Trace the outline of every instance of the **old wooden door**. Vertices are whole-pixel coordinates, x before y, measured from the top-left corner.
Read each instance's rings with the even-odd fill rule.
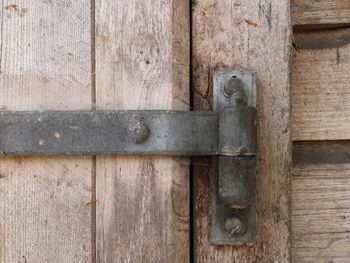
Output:
[[[344,0],[324,1],[252,0],[95,0],[2,0],[0,12],[0,110],[70,110],[137,109],[211,110],[212,96],[211,78],[214,70],[223,67],[253,69],[257,71],[258,113],[257,244],[251,247],[213,246],[209,245],[211,158],[177,158],[150,156],[12,157],[2,156],[0,162],[0,262],[234,262],[290,262],[293,258],[295,262],[346,262],[350,259],[348,247],[349,214],[347,196],[349,192],[347,166],[349,147],[344,143],[297,143],[293,184],[291,188],[291,106],[290,61],[292,52],[291,3],[294,25],[329,24],[331,28],[349,23],[349,4]],[[347,46],[329,49],[296,50],[293,67],[293,137],[294,141],[317,140],[348,140]],[[291,189],[293,193],[292,212],[290,204]],[[331,150],[337,157],[328,155]],[[318,163],[325,159],[327,164]]]
[[[350,200],[349,196],[350,188],[349,128],[350,114],[350,81],[349,77],[350,67],[349,58],[350,44],[350,2],[342,0],[326,1],[309,1],[293,0],[292,5],[292,19],[294,26],[295,51],[293,56],[292,79],[293,133],[292,131],[293,142],[292,213],[292,248],[293,262],[350,262]]]

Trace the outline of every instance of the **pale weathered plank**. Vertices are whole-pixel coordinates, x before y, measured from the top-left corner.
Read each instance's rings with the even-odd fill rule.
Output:
[[[258,1],[205,0],[193,2],[193,79],[194,105],[196,110],[210,110],[211,86],[210,81],[214,69],[225,66],[236,67],[252,68],[257,70],[258,85],[258,124],[259,128],[258,137],[259,144],[257,186],[257,245],[252,247],[217,247],[209,245],[208,241],[210,229],[210,182],[211,172],[204,158],[195,162],[205,164],[195,166],[194,173],[194,258],[196,262],[289,262],[290,256],[289,228],[290,224],[290,171],[291,167],[290,126],[290,90],[289,67],[291,43],[290,38],[290,14],[289,1]]]
[[[0,106],[1,110],[87,109],[91,108],[90,9],[90,1],[6,1],[1,3],[0,14],[1,27],[0,34]],[[91,199],[91,158],[67,158],[63,157],[53,158],[28,158],[1,158],[0,170],[0,263],[25,262],[89,262],[93,253],[91,209],[87,204]]]
[[[151,0],[140,1],[134,0],[129,1],[97,0],[96,8],[96,109],[188,109],[189,93],[189,12],[188,1],[161,1],[155,2]],[[188,262],[190,257],[189,230],[189,175],[188,160],[163,157],[97,157],[97,193],[97,262]]]
[[[313,164],[306,164],[304,165],[300,164],[293,167],[293,202],[292,209],[297,210],[320,209],[339,209],[349,207],[350,209],[350,174],[349,172],[350,164],[327,164],[323,165],[319,164],[311,165]]]
[[[29,157],[25,158],[2,158],[0,164],[0,263],[25,262],[90,262],[92,250],[91,243],[91,219],[90,212],[91,208],[88,204],[91,198],[91,158],[75,158],[70,160],[65,157],[41,158]]]
[[[350,238],[350,232],[332,233],[314,233],[310,234],[306,230],[305,235],[295,236],[292,241],[293,247],[293,263],[308,262],[350,262],[350,252],[349,248]]]
[[[317,24],[346,24],[350,23],[350,2],[347,0],[324,0],[320,1],[312,0],[291,0],[292,12],[292,20],[294,25]]]
[[[341,157],[339,153],[334,156],[325,154],[325,149],[329,146],[330,152],[334,152],[336,145],[331,145],[318,147],[315,142],[313,145],[300,145],[298,151],[299,155],[304,150],[306,153],[303,158],[298,159],[293,168],[292,193],[292,248],[293,262],[350,262],[350,256],[349,246],[350,238],[350,161],[348,156],[346,160],[345,155],[349,156],[349,147],[337,147],[344,157]],[[337,162],[342,159],[342,163]]]
[[[292,134],[293,140],[333,140],[350,139],[349,128],[350,130],[350,93],[349,89],[350,75],[350,44],[338,49],[302,50],[297,50],[294,55],[292,71],[292,84],[293,132]]]
[[[345,233],[350,232],[350,208],[342,208],[330,209],[324,208],[326,209],[321,209],[299,210],[295,209],[292,214],[293,222],[292,228],[293,232],[293,237],[303,236],[307,236],[312,234],[327,233]]]

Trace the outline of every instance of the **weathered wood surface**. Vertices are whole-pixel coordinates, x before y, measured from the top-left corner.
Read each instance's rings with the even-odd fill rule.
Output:
[[[90,2],[82,1],[2,1],[0,12],[0,110],[56,110],[91,109],[91,69]],[[8,158],[2,157],[0,163],[0,263],[25,262],[89,262],[93,253],[91,208],[88,204],[92,197],[91,180],[91,159],[82,157]]]
[[[349,244],[350,240],[350,171],[350,149],[349,144],[342,145],[341,143],[330,145],[315,142],[312,144],[305,144],[297,145],[296,153],[300,155],[304,152],[303,158],[297,158],[294,162],[293,169],[292,192],[292,248],[293,262],[350,262],[350,256]],[[335,157],[330,154],[326,154],[327,147],[332,152],[337,152]],[[314,155],[318,155],[316,159]]]
[[[299,142],[293,148],[292,212],[292,250],[293,262],[350,262],[349,237],[350,223],[350,172],[350,149],[348,141],[333,141],[337,140],[349,140],[350,105],[348,101],[350,97],[348,89],[350,64],[348,54],[350,49],[349,40],[350,2],[342,0],[322,1],[309,1],[293,0],[292,5],[293,24],[302,26],[296,26],[295,43],[297,48],[294,58],[292,72],[293,140],[299,141],[306,140],[313,140],[313,142]]]
[[[129,1],[97,0],[96,8],[96,109],[189,109],[189,10],[188,1],[161,1],[157,3],[151,0],[139,1],[133,0]],[[190,255],[189,230],[189,168],[187,159],[164,157],[97,157],[96,173],[97,219],[97,262],[189,262]]]
[[[349,128],[350,130],[350,94],[349,90],[350,74],[350,44],[343,47],[331,49],[303,50],[304,49],[296,50],[293,57],[292,76],[293,134],[292,134],[293,140],[341,140],[350,139]]]
[[[350,24],[350,2],[346,0],[324,0],[320,1],[314,0],[291,0],[292,12],[292,21],[294,25],[298,25],[313,24],[311,25],[320,24]]]
[[[256,69],[258,78],[258,138],[259,144],[257,186],[257,245],[252,247],[217,247],[209,245],[208,240],[210,229],[210,207],[211,199],[209,182],[211,175],[209,161],[202,158],[195,161],[194,178],[194,262],[290,262],[290,244],[289,240],[290,220],[290,172],[291,166],[290,111],[290,92],[289,65],[291,44],[290,39],[290,4],[288,0],[278,1],[241,1],[221,0],[193,1],[193,82],[194,106],[195,110],[211,110],[211,85],[210,81],[215,68],[226,67],[239,67]]]

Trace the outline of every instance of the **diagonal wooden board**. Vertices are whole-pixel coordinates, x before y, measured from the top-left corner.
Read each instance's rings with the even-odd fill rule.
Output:
[[[188,1],[182,0],[160,1],[156,3],[152,0],[134,1],[97,0],[96,5],[96,109],[180,109],[187,110],[189,106],[189,10]],[[189,161],[184,158],[156,157],[97,157],[96,174],[97,219],[97,262],[188,262],[190,257],[189,230]]]
[[[208,237],[210,226],[210,184],[211,172],[208,160],[200,159],[195,162],[202,164],[194,167],[194,262],[290,262],[290,186],[291,164],[290,97],[290,76],[291,32],[289,0],[280,1],[258,0],[248,1],[232,0],[204,0],[193,2],[193,69],[193,89],[195,110],[211,110],[211,79],[214,69],[224,67],[240,67],[257,70],[258,141],[257,210],[257,243],[254,247],[210,246],[208,242]],[[206,160],[208,165],[203,165]]]

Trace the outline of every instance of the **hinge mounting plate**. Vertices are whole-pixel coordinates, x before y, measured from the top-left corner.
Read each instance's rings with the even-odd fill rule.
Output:
[[[212,178],[212,204],[211,233],[210,240],[213,245],[251,245],[255,244],[256,226],[256,203],[255,196],[256,174],[256,123],[255,115],[244,114],[235,122],[231,124],[232,118],[224,121],[227,126],[221,131],[228,131],[235,127],[236,133],[234,142],[236,143],[234,149],[242,149],[239,153],[234,156],[225,156],[213,157],[214,172]],[[255,109],[256,105],[256,73],[248,70],[220,70],[215,72],[213,77],[214,111],[219,111],[226,108],[246,108]],[[246,155],[245,152],[248,147],[251,154]],[[225,142],[232,142],[232,139]],[[232,93],[230,96],[226,93]]]

